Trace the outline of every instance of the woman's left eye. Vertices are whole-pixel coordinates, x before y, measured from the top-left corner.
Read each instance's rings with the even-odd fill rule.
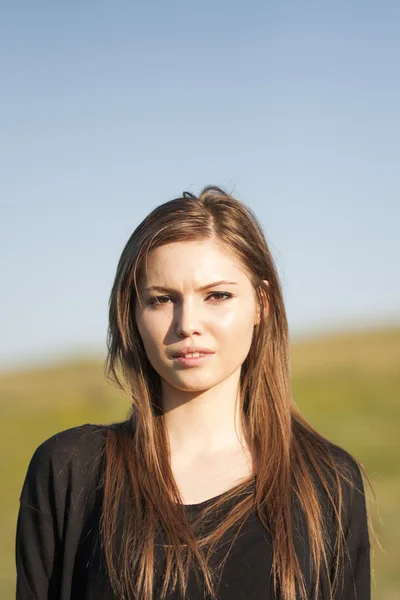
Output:
[[[232,294],[225,292],[214,292],[208,296],[208,298],[215,297],[219,297],[215,300],[217,303],[222,302],[227,300],[231,298],[232,298]],[[152,305],[161,305],[166,304],[169,302],[164,302],[165,299],[167,301],[171,299],[169,296],[156,296],[158,297],[153,297],[149,299],[149,304]]]
[[[221,299],[217,300],[218,302],[221,301],[228,299],[232,297],[232,294],[223,292],[214,292],[216,293],[212,293],[211,296],[219,296],[220,298]],[[225,298],[221,298],[222,295]]]

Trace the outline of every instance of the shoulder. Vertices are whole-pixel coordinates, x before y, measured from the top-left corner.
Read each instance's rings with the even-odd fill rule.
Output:
[[[343,447],[320,435],[308,434],[305,436],[300,436],[299,441],[300,451],[314,482],[314,485],[319,489],[324,489],[323,482],[328,483],[329,492],[333,497],[337,497],[337,494],[343,494],[342,503],[347,503],[351,502],[355,492],[364,496],[364,477],[366,473],[362,463],[350,452]]]
[[[103,460],[107,430],[113,426],[90,424],[88,423],[61,431],[44,440],[34,451],[28,466],[20,497],[20,502],[43,509],[52,502],[64,502],[70,497],[72,502],[80,493],[83,488],[89,491],[97,487],[101,465]]]
[[[361,462],[352,454],[342,447],[330,442],[328,448],[332,458],[333,465],[330,472],[330,489],[338,507],[340,504],[342,512],[341,519],[343,527],[343,532],[350,548],[369,547],[369,541],[367,508],[366,493],[364,482],[366,474],[365,469]]]
[[[72,463],[82,463],[87,459],[91,459],[97,453],[102,450],[105,442],[106,434],[108,427],[104,425],[96,425],[88,423],[60,431],[43,441],[34,451],[31,461],[39,465],[52,463],[66,466]]]
[[[347,503],[351,503],[355,495],[365,495],[364,480],[365,469],[359,460],[352,454],[344,448],[331,442],[329,442],[328,448],[332,457],[333,464],[336,472],[342,485]]]

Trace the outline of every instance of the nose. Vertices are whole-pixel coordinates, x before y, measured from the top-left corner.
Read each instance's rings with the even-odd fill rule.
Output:
[[[174,314],[176,332],[178,336],[189,336],[196,332],[199,332],[201,328],[200,324],[201,318],[201,309],[194,299],[187,299],[189,300],[182,301],[176,305],[175,316]]]

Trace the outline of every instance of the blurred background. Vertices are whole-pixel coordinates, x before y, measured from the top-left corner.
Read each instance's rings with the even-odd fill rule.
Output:
[[[125,398],[105,381],[102,371],[105,356],[108,300],[119,256],[132,231],[153,207],[188,190],[196,194],[207,184],[220,185],[251,207],[261,222],[280,275],[290,326],[294,396],[306,417],[320,432],[352,453],[365,465],[377,495],[370,509],[382,548],[377,547],[373,561],[373,597],[385,600],[400,598],[400,582],[398,509],[400,498],[399,448],[400,332],[399,224],[400,158],[399,2],[341,1],[329,4],[312,1],[188,2],[70,2],[61,4],[44,1],[13,3],[7,0],[0,7],[1,134],[0,139],[0,238],[1,242],[0,435],[3,490],[1,498],[0,597],[9,600],[15,596],[14,538],[20,491],[31,455],[39,444],[57,431],[87,422],[104,423],[125,418],[129,407]]]

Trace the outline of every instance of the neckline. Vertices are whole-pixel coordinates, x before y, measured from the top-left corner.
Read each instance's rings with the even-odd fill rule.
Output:
[[[199,508],[203,506],[205,506],[220,498],[230,490],[227,490],[227,491],[205,500],[198,503],[190,504],[182,504],[182,506],[188,509],[192,509]]]
[[[226,494],[239,487],[242,484],[238,484],[219,494],[210,498],[205,500],[198,503],[186,504],[181,504],[183,507],[189,510],[194,510],[203,507],[207,506],[208,504],[212,504],[212,503]],[[255,482],[255,476],[253,476],[251,481],[251,485],[253,486]]]

